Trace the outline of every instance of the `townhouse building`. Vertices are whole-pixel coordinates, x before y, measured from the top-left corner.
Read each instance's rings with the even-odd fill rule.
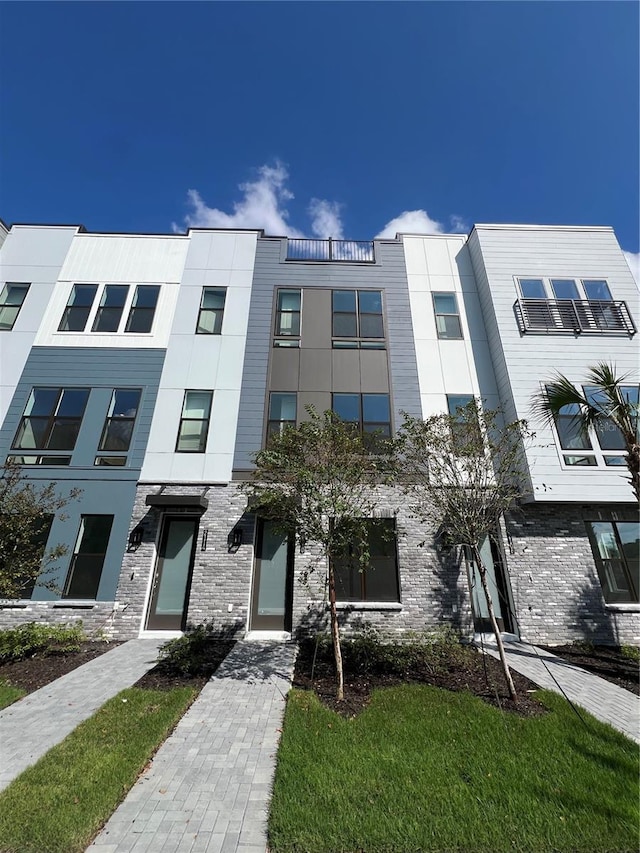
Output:
[[[514,418],[530,418],[530,398],[558,369],[580,387],[591,364],[607,360],[629,376],[626,394],[638,401],[637,354],[638,290],[611,228],[477,225],[466,235],[407,235],[376,241],[303,240],[269,236],[258,230],[191,230],[185,235],[94,234],[80,227],[15,225],[0,232],[0,458],[13,458],[33,484],[55,482],[62,493],[76,487],[82,493],[50,527],[49,544],[66,544],[68,553],[56,565],[58,593],[37,586],[18,600],[0,602],[0,627],[31,620],[66,621],[81,618],[87,627],[122,639],[159,632],[168,636],[200,622],[273,637],[313,629],[326,623],[325,570],[313,550],[300,553],[269,521],[250,514],[239,486],[251,473],[253,456],[274,432],[307,417],[306,406],[333,410],[362,430],[392,434],[405,413],[422,416],[456,409],[474,397]],[[533,422],[538,438],[527,451],[527,479],[519,509],[502,521],[497,543],[484,548],[502,627],[532,642],[640,643],[638,508],[625,475],[624,453],[615,429],[579,436],[569,411],[553,428]],[[371,525],[371,570],[338,572],[341,617],[348,628],[370,623],[390,638],[447,624],[468,635],[487,626],[485,607],[463,553],[441,549],[435,536],[407,512],[390,489]],[[378,534],[382,525],[394,531],[393,543]]]

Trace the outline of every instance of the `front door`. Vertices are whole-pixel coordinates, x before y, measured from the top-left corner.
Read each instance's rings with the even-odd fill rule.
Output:
[[[160,547],[156,564],[146,625],[147,630],[182,630],[185,623],[186,613],[198,524],[198,518],[183,517],[165,517],[160,542]]]
[[[487,536],[480,550],[480,556],[487,570],[487,581],[493,604],[493,608],[500,631],[512,631],[512,624],[506,580],[498,550],[494,543]],[[488,632],[492,631],[485,594],[482,585],[479,573],[474,561],[469,560],[469,569],[472,591],[472,602],[475,630],[481,632]]]
[[[256,557],[255,561],[250,625],[252,630],[291,631],[291,616],[293,565],[293,549],[287,536],[276,530],[273,522],[260,518],[257,523]]]

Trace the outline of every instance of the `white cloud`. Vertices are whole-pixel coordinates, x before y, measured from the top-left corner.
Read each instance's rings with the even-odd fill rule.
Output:
[[[310,203],[308,209],[309,214],[312,220],[311,228],[314,235],[319,238],[324,239],[331,237],[335,239],[344,239],[343,231],[343,227],[340,216],[340,203],[313,198]]]
[[[454,214],[449,217],[450,222],[451,226],[451,233],[462,233],[466,234],[470,231],[470,227],[463,217]]]
[[[633,276],[637,284],[640,286],[640,253],[636,253],[628,252],[623,250],[623,253]]]
[[[394,238],[398,232],[424,234],[443,234],[445,232],[441,223],[435,220],[431,219],[425,210],[414,210],[412,211],[405,211],[398,216],[388,222],[380,232],[376,235],[375,239],[390,238]]]

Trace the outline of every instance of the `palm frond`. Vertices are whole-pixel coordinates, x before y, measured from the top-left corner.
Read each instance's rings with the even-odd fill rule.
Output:
[[[586,429],[593,420],[588,414],[590,407],[588,400],[566,377],[558,373],[554,379],[547,383],[544,388],[533,397],[530,408],[533,414],[551,426],[560,414],[562,409],[569,406],[575,406],[579,410],[576,414]]]

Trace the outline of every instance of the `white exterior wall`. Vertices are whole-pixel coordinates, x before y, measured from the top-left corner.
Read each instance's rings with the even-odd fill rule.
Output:
[[[447,411],[446,394],[467,394],[483,398],[489,407],[496,407],[498,400],[491,360],[475,280],[468,253],[465,236],[450,235],[418,236],[402,235],[404,247],[418,370],[423,418]],[[456,294],[462,329],[463,340],[438,339],[432,295],[433,292],[452,292]]]
[[[514,313],[514,304],[519,295],[515,278],[540,278],[607,279],[613,300],[625,300],[638,327],[638,289],[611,228],[478,225],[469,237],[469,248],[478,285],[501,400],[510,417],[528,418],[537,434],[535,443],[528,453],[534,500],[548,502],[567,501],[603,503],[632,501],[633,495],[621,468],[565,466],[553,431],[543,423],[531,418],[531,396],[542,388],[542,383],[559,371],[578,386],[584,382],[588,368],[603,360],[614,363],[618,372],[638,375],[638,336],[599,334],[521,334]]]
[[[164,366],[141,480],[153,482],[228,482],[231,477],[257,237],[257,232],[230,232],[218,233],[190,231],[188,251]],[[213,390],[213,401],[206,453],[174,453],[185,390]],[[195,335],[203,286],[227,288],[221,335]]]
[[[12,227],[0,249],[0,292],[6,282],[30,283],[30,287],[12,331],[0,331],[0,425],[4,419],[32,346],[36,340],[41,324],[51,315],[50,305],[59,274],[73,240],[78,230],[75,226],[18,226]]]
[[[100,235],[80,233],[75,237],[60,273],[49,310],[35,341],[38,346],[82,346],[125,348],[163,348],[167,346],[171,324],[178,296],[178,289],[189,245],[189,238],[184,236]],[[93,319],[99,307],[101,291],[97,293],[84,333],[58,332],[58,326],[75,283],[90,284],[130,284],[128,298],[122,315],[126,318],[138,284],[159,284],[160,291],[152,329],[148,334],[111,333],[99,334],[91,332]]]

